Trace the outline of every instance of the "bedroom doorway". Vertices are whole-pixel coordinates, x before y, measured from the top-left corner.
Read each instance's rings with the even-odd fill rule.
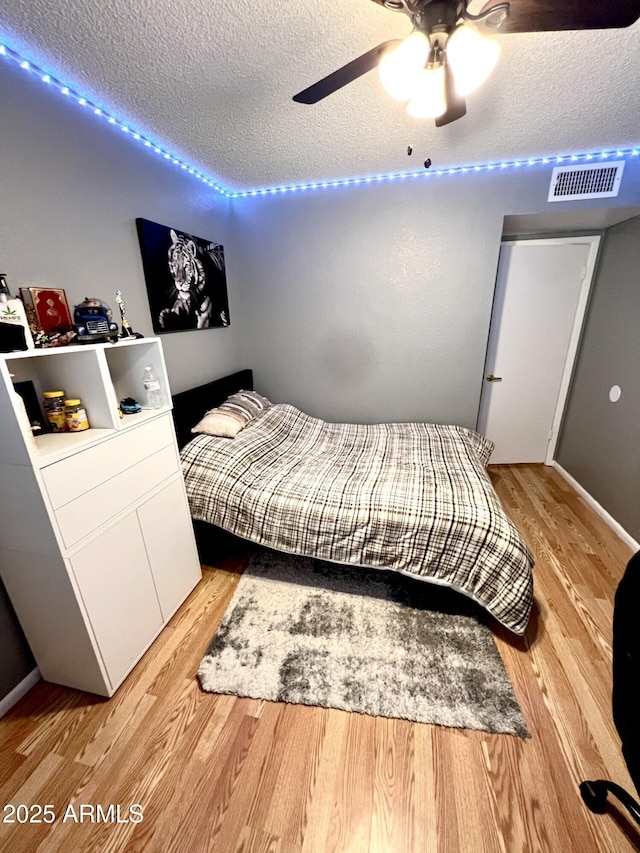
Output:
[[[502,241],[501,246],[478,420],[478,431],[493,441],[495,445],[491,464],[538,463],[552,464],[588,299],[600,240],[599,236]]]

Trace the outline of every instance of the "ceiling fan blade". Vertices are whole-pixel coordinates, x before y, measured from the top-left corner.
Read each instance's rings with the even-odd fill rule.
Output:
[[[564,0],[560,3],[555,0],[510,0],[509,14],[499,27],[492,26],[491,19],[476,22],[476,26],[485,33],[509,33],[593,29],[624,28],[634,23],[640,16],[640,0]],[[479,14],[483,14],[497,4],[498,0],[489,0]]]
[[[407,6],[405,0],[372,0],[380,5],[393,11],[407,11]]]
[[[377,66],[383,54],[393,47],[400,43],[400,39],[392,39],[381,44],[292,97],[295,102],[307,104],[313,104],[333,93],[371,70]]]
[[[444,67],[445,75],[445,94],[447,106],[446,112],[434,120],[436,127],[441,127],[463,117],[466,113],[466,106],[464,98],[458,95],[455,88],[453,73],[450,67],[446,63]]]

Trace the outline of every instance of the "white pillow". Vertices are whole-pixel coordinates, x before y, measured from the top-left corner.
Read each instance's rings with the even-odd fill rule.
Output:
[[[198,424],[190,430],[192,433],[234,438],[246,425],[247,420],[234,412],[215,408],[208,411]]]

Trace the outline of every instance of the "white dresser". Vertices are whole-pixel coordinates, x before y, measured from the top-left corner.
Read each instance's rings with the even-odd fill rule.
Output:
[[[110,697],[201,578],[201,573],[181,471],[171,412],[171,399],[160,339],[151,338],[0,355],[0,574],[44,679]],[[92,428],[78,433],[45,433],[32,444],[13,391],[13,383],[32,382],[39,402],[44,391],[63,389],[68,397],[81,397]],[[145,366],[151,365],[161,382],[164,407],[119,418],[118,402],[126,396],[145,401],[142,379]]]

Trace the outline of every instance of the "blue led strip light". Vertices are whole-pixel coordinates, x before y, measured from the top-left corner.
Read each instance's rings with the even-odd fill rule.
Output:
[[[126,122],[122,121],[103,108],[96,104],[22,56],[16,51],[0,43],[0,55],[14,62],[27,73],[39,78],[41,82],[56,90],[85,109],[90,110],[95,116],[109,124],[118,127],[131,138],[169,162],[192,175],[217,192],[226,197],[230,197],[232,193],[221,185],[178,157],[134,129]]]
[[[230,198],[242,198],[308,191],[328,188],[370,184],[386,182],[409,181],[413,179],[430,178],[447,175],[456,175],[528,167],[539,165],[578,163],[588,163],[592,161],[601,161],[611,158],[619,158],[630,156],[636,157],[640,155],[640,147],[620,149],[610,149],[592,153],[533,157],[510,161],[449,167],[438,169],[391,173],[372,176],[313,182],[309,183],[251,190],[230,192]]]
[[[222,186],[131,127],[40,68],[9,47],[0,43],[0,55],[14,62],[27,73],[37,76],[42,82],[68,97],[84,108],[92,111],[98,118],[118,127],[130,137],[166,160],[186,171],[223,196],[232,199],[311,191],[322,189],[430,178],[448,175],[456,175],[528,167],[539,165],[551,165],[574,162],[585,163],[629,156],[636,157],[640,154],[640,147],[604,150],[597,152],[551,156],[542,156],[490,163],[456,166],[438,169],[391,173],[365,177],[357,177],[297,184],[250,190],[230,190]]]

